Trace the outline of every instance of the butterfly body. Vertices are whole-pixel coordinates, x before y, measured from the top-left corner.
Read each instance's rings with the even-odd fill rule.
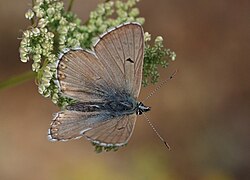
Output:
[[[93,50],[85,50],[80,48],[67,50],[59,58],[57,66],[56,78],[56,82],[62,95],[76,100],[76,103],[70,105],[60,112],[56,113],[48,133],[49,140],[54,141],[63,141],[85,137],[89,140],[101,146],[109,147],[112,146],[118,147],[119,146],[126,145],[132,134],[137,116],[151,109],[137,101],[141,87],[144,52],[144,34],[141,25],[137,23],[132,22],[130,23],[125,23],[112,29],[101,35],[93,47]]]
[[[146,106],[145,106],[140,102],[135,101],[133,98],[129,97],[125,100],[118,100],[103,102],[102,103],[78,102],[72,105],[67,106],[66,108],[67,110],[83,112],[105,112],[113,116],[113,117],[117,116],[128,115],[135,113],[138,115],[140,115],[144,112],[146,112],[150,110],[150,108]]]

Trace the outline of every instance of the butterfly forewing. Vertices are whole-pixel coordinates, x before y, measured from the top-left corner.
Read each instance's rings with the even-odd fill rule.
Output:
[[[106,85],[112,83],[112,79],[107,75],[108,73],[101,63],[96,57],[94,53],[84,50],[78,49],[80,50],[71,50],[64,55],[62,57],[59,61],[57,71],[57,77],[59,86],[61,91],[63,95],[68,96],[79,101],[86,102],[103,101],[103,97],[104,98],[109,95],[112,90],[113,89]]]
[[[144,40],[142,27],[136,23],[128,23],[116,28],[100,37],[95,46],[94,45],[94,49],[98,58],[101,62],[108,70],[113,75],[113,79],[120,90],[124,90],[129,93],[134,97],[138,97],[141,85],[144,47]]]

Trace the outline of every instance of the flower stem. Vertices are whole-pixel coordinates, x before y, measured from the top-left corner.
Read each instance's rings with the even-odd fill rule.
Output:
[[[68,12],[71,11],[74,0],[70,0],[69,5],[67,10]]]
[[[35,73],[31,71],[27,71],[27,72],[20,74],[16,76],[11,77],[8,79],[0,82],[0,91],[5,89],[11,87],[21,84],[28,80],[35,78]]]

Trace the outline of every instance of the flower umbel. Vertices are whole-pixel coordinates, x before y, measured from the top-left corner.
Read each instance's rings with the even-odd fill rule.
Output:
[[[23,32],[19,50],[20,56],[20,60],[25,63],[25,62],[32,61],[32,69],[36,74],[36,80],[38,87],[38,92],[45,97],[49,97],[52,101],[54,103],[61,107],[64,107],[76,101],[62,96],[60,95],[58,87],[54,82],[55,78],[57,57],[62,50],[66,48],[73,48],[77,47],[90,48],[95,37],[104,32],[109,28],[113,27],[125,22],[137,22],[141,24],[145,21],[143,17],[139,17],[140,12],[136,5],[139,0],[128,0],[125,2],[119,0],[113,1],[108,1],[98,4],[97,8],[90,13],[89,19],[83,22],[72,11],[64,9],[64,3],[59,0],[33,0],[32,6],[25,14],[25,18],[31,21],[31,25]],[[159,75],[157,70],[158,66],[167,67],[169,63],[169,60],[175,60],[176,54],[169,49],[166,49],[163,44],[163,38],[160,36],[156,37],[153,45],[151,42],[151,35],[147,32],[145,32],[145,51],[143,73],[143,85],[157,82]],[[117,147],[103,148],[107,151],[112,150],[117,150]],[[98,152],[102,150],[102,147],[96,146]],[[70,6],[71,7],[73,1],[71,1]]]
[[[160,35],[156,37],[153,45],[150,45],[149,41],[150,43],[151,38],[150,34],[146,32],[145,35],[145,51],[144,58],[143,77],[143,82],[142,82],[144,86],[148,85],[148,83],[153,83],[153,84],[157,82],[159,78],[158,66],[165,68],[168,66],[169,62],[170,61],[174,61],[176,57],[176,56],[175,52],[171,51],[171,50],[164,47],[163,43],[163,39]]]

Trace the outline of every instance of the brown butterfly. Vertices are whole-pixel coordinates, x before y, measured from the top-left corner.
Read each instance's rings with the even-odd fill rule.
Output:
[[[77,101],[77,103],[67,106],[65,110],[57,113],[52,122],[48,134],[49,141],[62,141],[84,137],[93,142],[101,146],[108,147],[118,147],[127,144],[130,138],[134,128],[137,115],[150,110],[150,108],[137,101],[141,87],[144,52],[144,34],[141,25],[132,21],[131,23],[126,23],[112,29],[101,35],[93,47],[93,51],[81,49],[80,48],[67,50],[59,59],[56,73],[58,86],[63,96],[69,97]]]

